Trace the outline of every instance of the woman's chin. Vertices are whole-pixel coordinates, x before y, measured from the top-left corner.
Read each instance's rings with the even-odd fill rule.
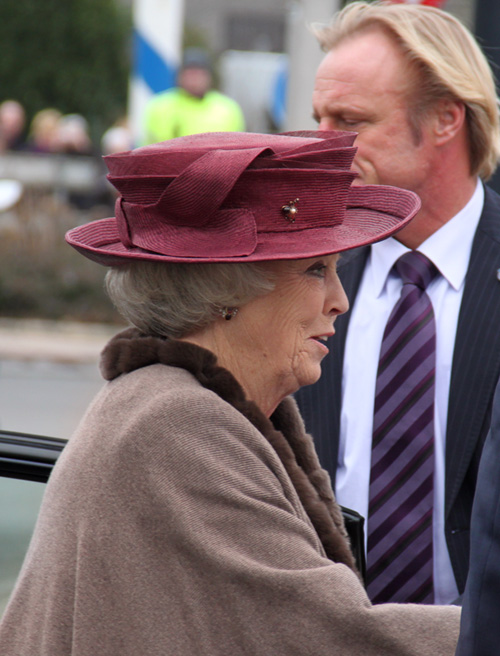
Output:
[[[313,384],[317,382],[321,376],[322,371],[320,366],[318,363],[317,367],[311,368],[308,372],[301,376],[299,380],[299,384],[296,391],[302,387],[308,386]]]

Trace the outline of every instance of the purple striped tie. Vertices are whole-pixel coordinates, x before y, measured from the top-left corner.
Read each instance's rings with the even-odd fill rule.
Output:
[[[433,603],[432,509],[433,505],[435,352],[436,333],[434,314],[431,302],[425,290],[437,273],[435,266],[423,254],[412,250],[397,261],[394,267],[403,280],[401,295],[388,320],[382,343],[376,384],[368,519],[367,590],[373,603],[398,602]]]

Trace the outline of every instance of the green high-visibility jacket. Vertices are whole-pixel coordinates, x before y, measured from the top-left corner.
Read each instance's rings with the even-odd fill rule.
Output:
[[[201,99],[190,94],[180,88],[174,88],[156,95],[152,98],[146,108],[145,117],[145,144],[155,143],[176,137],[205,132],[234,131],[244,131],[245,127],[244,117],[241,109],[237,102],[225,95],[212,89]]]

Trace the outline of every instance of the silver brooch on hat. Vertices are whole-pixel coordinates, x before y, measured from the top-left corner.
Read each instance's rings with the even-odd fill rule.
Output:
[[[294,223],[298,212],[298,208],[296,206],[300,199],[296,198],[294,201],[290,201],[286,204],[282,206],[281,210],[286,219],[291,223]]]

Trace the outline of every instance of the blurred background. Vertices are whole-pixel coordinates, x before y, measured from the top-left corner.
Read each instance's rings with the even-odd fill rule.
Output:
[[[343,3],[336,0],[187,0],[2,0],[0,7],[0,39],[3,47],[0,62],[0,317],[61,319],[94,322],[113,322],[117,319],[101,291],[104,272],[64,245],[64,231],[80,223],[112,214],[115,195],[107,182],[101,155],[126,149],[144,143],[144,110],[151,96],[175,85],[179,63],[186,48],[203,48],[212,64],[214,86],[240,104],[248,131],[266,132],[314,128],[310,106],[314,73],[322,55],[308,27],[313,22],[326,22]],[[500,4],[495,0],[422,0],[442,6],[465,22],[479,37],[493,63],[500,52]]]

